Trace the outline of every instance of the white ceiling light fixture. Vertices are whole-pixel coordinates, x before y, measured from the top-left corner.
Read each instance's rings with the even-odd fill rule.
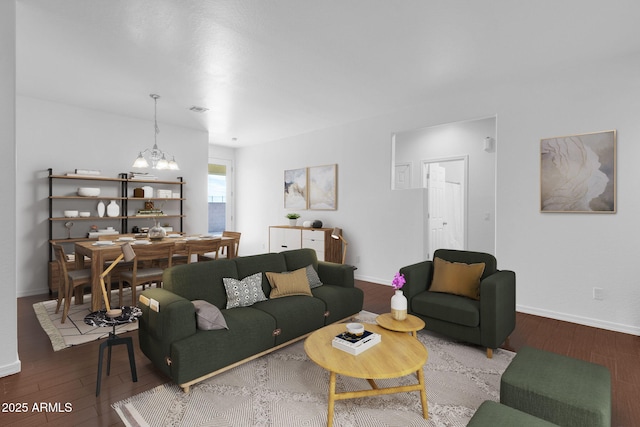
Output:
[[[141,151],[131,167],[137,168],[148,168],[150,160],[152,168],[161,170],[165,169],[172,170],[180,170],[174,156],[159,149],[157,145],[157,136],[159,132],[159,129],[157,121],[157,100],[161,97],[156,94],[150,94],[150,97],[154,99],[154,120],[155,124],[154,137],[154,144],[152,148]],[[148,155],[148,161],[145,156]],[[171,156],[171,160],[167,159]]]

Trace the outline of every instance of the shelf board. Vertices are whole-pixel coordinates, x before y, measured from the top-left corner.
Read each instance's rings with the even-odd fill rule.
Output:
[[[128,200],[137,201],[183,201],[187,199],[185,198],[154,198],[134,197],[130,197],[126,199]]]
[[[126,218],[131,219],[147,219],[152,218],[150,219],[158,218],[156,219],[169,218],[182,218],[186,217],[186,215],[174,214],[176,215],[169,214],[167,215],[156,216],[152,215],[135,215],[129,216]]]
[[[184,181],[177,181],[157,180],[152,180],[134,179],[130,179],[130,178],[125,181],[131,182],[146,183],[151,183],[173,185],[184,185],[187,183]]]
[[[99,176],[81,175],[74,175],[70,176],[64,175],[50,175],[50,178],[57,179],[85,180],[102,181],[106,181],[123,182],[128,180],[121,178],[116,178]]]
[[[49,241],[49,243],[71,243],[87,241],[96,241],[99,239],[93,238],[57,238]]]
[[[109,196],[105,197],[95,196],[87,197],[89,196],[49,196],[50,199],[64,199],[85,200],[90,200],[94,201],[103,200],[124,200],[128,198],[122,197],[113,197]]]
[[[78,220],[82,221],[91,220],[117,220],[126,218],[128,218],[124,216],[110,217],[105,216],[103,217],[91,216],[89,217],[53,217],[48,219],[51,221],[74,221]]]

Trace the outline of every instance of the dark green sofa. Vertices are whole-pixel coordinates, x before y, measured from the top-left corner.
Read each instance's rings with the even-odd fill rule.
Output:
[[[491,358],[493,350],[499,347],[508,337],[515,328],[515,272],[506,270],[498,270],[496,258],[492,255],[486,253],[458,250],[440,249],[435,251],[434,258],[439,258],[448,262],[469,264],[484,263],[485,267],[480,280],[479,300],[451,294],[429,291],[433,279],[434,267],[433,261],[425,261],[404,267],[399,272],[405,275],[406,283],[402,289],[408,301],[408,312],[425,320],[425,329],[433,331],[458,340],[480,345],[487,349],[487,357]]]
[[[146,289],[142,294],[159,302],[160,311],[156,312],[144,303],[137,303],[143,313],[139,321],[139,343],[144,354],[163,372],[188,392],[191,385],[245,362],[303,338],[316,329],[349,318],[361,311],[363,304],[363,291],[354,287],[354,275],[352,266],[326,262],[318,262],[315,251],[310,248],[290,251],[211,261],[175,266],[164,271],[163,288]],[[262,271],[262,286],[267,299],[271,289],[264,273],[293,271],[309,265],[314,267],[323,285],[312,290],[313,297],[296,295],[258,302],[249,307],[226,309],[227,299],[222,278],[241,279]],[[197,329],[193,300],[204,300],[218,307],[224,316],[228,329],[204,330]]]

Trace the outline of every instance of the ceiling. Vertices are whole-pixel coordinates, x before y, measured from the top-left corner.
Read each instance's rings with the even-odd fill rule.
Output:
[[[71,0],[17,0],[17,94],[140,118],[153,120],[153,100],[147,95],[158,93],[158,124],[167,123],[208,131],[211,143],[230,146],[246,146],[275,140],[423,104],[442,91],[480,85],[491,85],[507,79],[533,76],[550,70],[640,52],[640,38],[636,27],[640,19],[640,3],[636,0],[545,0],[529,1],[497,0]],[[203,115],[187,110],[193,105],[209,108]]]

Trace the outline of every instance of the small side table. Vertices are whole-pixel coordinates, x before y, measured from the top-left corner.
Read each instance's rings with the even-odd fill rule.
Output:
[[[116,334],[116,326],[128,323],[135,322],[142,314],[141,310],[137,307],[133,306],[121,306],[122,312],[120,316],[112,318],[106,315],[106,310],[102,310],[93,312],[86,316],[84,320],[86,324],[99,327],[112,327],[113,331],[109,333],[109,337],[100,344],[97,378],[96,393],[97,397],[100,392],[104,349],[108,347],[107,366],[107,377],[110,373],[111,351],[113,346],[119,345],[123,344],[127,346],[128,353],[131,372],[133,382],[137,382],[137,376],[133,346],[133,341],[131,337],[118,337]]]
[[[408,314],[406,319],[402,321],[394,320],[390,313],[385,313],[380,315],[376,319],[376,323],[380,326],[386,329],[398,332],[407,332],[417,338],[417,331],[423,329],[425,326],[425,322],[421,319],[413,315]]]

